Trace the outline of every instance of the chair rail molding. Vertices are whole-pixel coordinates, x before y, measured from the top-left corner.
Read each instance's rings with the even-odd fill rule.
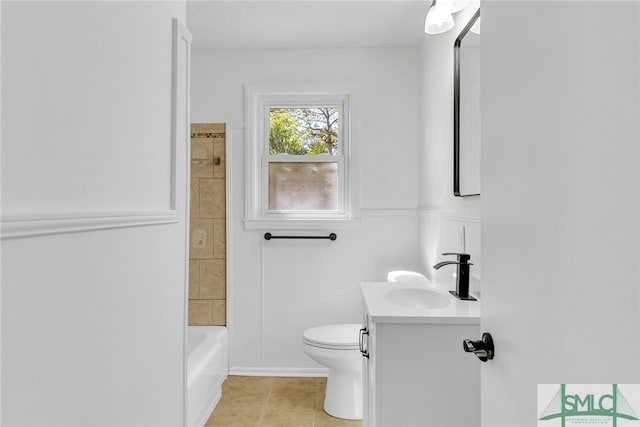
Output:
[[[113,229],[178,223],[179,218],[175,209],[165,211],[145,211],[84,213],[63,213],[32,215],[3,215],[0,227],[0,240],[4,240],[48,235],[73,233]]]
[[[438,218],[447,219],[453,221],[469,223],[475,223],[480,224],[481,220],[481,214],[477,212],[465,211],[441,210],[419,209],[418,212],[418,216],[421,218]]]

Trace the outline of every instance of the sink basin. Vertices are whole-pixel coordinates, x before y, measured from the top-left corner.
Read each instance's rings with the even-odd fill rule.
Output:
[[[451,296],[432,289],[394,289],[389,291],[383,296],[389,303],[406,308],[417,309],[436,309],[448,307],[453,302],[453,298]]]

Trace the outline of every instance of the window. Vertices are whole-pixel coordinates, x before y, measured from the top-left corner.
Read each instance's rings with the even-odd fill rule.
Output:
[[[267,201],[267,213],[294,213],[311,212],[315,213],[338,212],[342,184],[344,180],[342,176],[343,169],[342,140],[339,130],[342,106],[303,106],[291,107],[269,106],[267,111],[269,132],[268,143],[268,154],[263,156],[264,168],[268,171],[266,178],[268,189],[266,193]]]
[[[326,221],[344,220],[355,219],[355,142],[352,117],[353,91],[322,88],[286,89],[248,87],[246,89],[247,102],[246,187],[246,210],[245,227],[250,228],[274,227],[279,228],[319,228],[328,226]]]

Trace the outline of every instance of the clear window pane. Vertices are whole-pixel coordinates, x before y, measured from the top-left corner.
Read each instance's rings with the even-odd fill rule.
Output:
[[[311,155],[326,154],[335,155],[340,153],[339,140],[339,108],[335,106],[302,108],[269,108],[269,154]]]
[[[269,167],[269,210],[315,210],[334,211],[338,209],[338,162],[270,162]]]

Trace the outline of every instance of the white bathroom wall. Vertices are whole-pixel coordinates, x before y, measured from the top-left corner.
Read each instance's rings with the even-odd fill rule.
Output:
[[[186,235],[185,227],[187,144],[178,144],[175,159],[171,151],[172,17],[185,21],[184,2],[2,2],[2,289],[1,316],[2,425],[122,425],[183,425],[184,416],[184,355]],[[170,210],[171,162],[177,160],[176,211]]]
[[[3,96],[12,100],[11,108],[3,108],[3,133],[10,137],[12,143],[2,146],[2,198],[4,214],[30,214],[42,212],[156,210],[167,209],[169,205],[170,139],[170,67],[171,55],[170,22],[158,16],[175,16],[182,2],[178,1],[159,2],[152,7],[146,1],[106,4],[94,2],[30,1],[3,1],[2,44],[3,70]],[[114,31],[114,23],[123,28],[120,32]]]
[[[231,159],[227,162],[231,187],[227,197],[231,204],[230,237],[229,325],[231,329],[231,372],[265,373],[310,373],[319,367],[302,352],[302,331],[309,327],[328,323],[361,321],[360,281],[385,280],[388,269],[415,269],[419,267],[418,250],[417,192],[418,164],[418,67],[419,53],[417,49],[373,49],[237,50],[194,50],[192,96],[192,122],[227,122],[230,128]],[[266,230],[244,230],[244,104],[243,84],[257,82],[349,82],[359,84],[359,114],[361,222],[348,229],[327,230],[337,232],[337,241],[265,241],[262,236]]]
[[[477,279],[481,278],[480,221],[481,196],[463,197],[454,197],[453,192],[453,50],[455,40],[479,6],[479,2],[473,0],[468,7],[454,15],[455,21],[454,28],[442,34],[425,36],[421,48],[420,72],[421,76],[420,95],[421,109],[419,157],[420,161],[419,179],[420,229],[421,270],[437,283],[451,281],[455,267],[445,267],[436,271],[431,267],[436,263],[445,259],[440,253],[466,251],[471,254],[471,275]]]
[[[227,49],[194,49],[193,64],[192,118],[194,122],[216,119],[234,126],[244,123],[244,100],[243,83],[329,83],[358,83],[360,111],[356,111],[360,120],[359,140],[361,183],[361,208],[376,208],[413,209],[417,207],[418,170],[417,149],[419,106],[416,91],[418,83],[418,51],[412,48],[396,49],[370,49]]]
[[[637,384],[640,380],[640,132],[640,2],[543,1],[523,2],[487,1],[483,2],[482,55],[483,121],[483,275],[482,330],[491,332],[496,345],[496,359],[482,366],[482,423],[486,426],[524,426],[553,424],[535,419],[544,407],[537,406],[537,384]]]

